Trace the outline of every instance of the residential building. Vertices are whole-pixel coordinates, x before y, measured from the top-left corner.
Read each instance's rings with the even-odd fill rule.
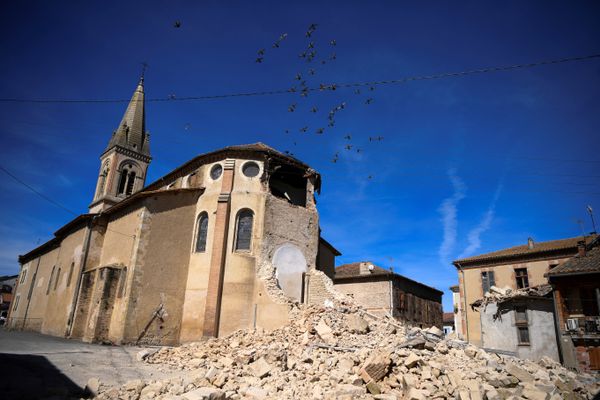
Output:
[[[460,300],[463,307],[462,319],[461,323],[464,334],[464,339],[478,346],[482,345],[480,316],[478,312],[471,309],[468,305],[483,297],[489,290],[493,286],[510,288],[514,290],[549,283],[545,275],[550,269],[561,264],[577,254],[577,243],[581,238],[570,238],[536,243],[533,239],[529,238],[526,244],[454,261],[459,277],[459,288]],[[596,235],[585,238],[589,243]]]
[[[443,330],[445,335],[449,335],[455,332],[454,318],[455,314],[452,312],[444,312],[443,315]]]
[[[546,284],[517,290],[492,288],[492,293],[470,305],[480,313],[481,337],[481,347],[488,351],[537,361],[546,356],[559,362],[559,355],[554,317],[554,311],[551,285]],[[496,291],[502,292],[501,296],[496,297]]]
[[[551,270],[546,274],[554,290],[554,300],[557,319],[557,325],[560,332],[560,346],[564,365],[582,371],[600,371],[600,240],[597,236],[592,243],[581,241],[578,245],[578,255]]]
[[[261,143],[228,147],[197,156],[147,186],[145,181],[151,158],[148,134],[145,127],[144,83],[141,79],[120,123],[100,157],[100,166],[89,213],[78,216],[56,231],[53,238],[20,257],[20,280],[8,325],[12,328],[34,330],[47,334],[97,342],[172,344],[225,335],[239,329],[257,327],[272,329],[287,323],[290,301],[302,301],[309,291],[304,282],[328,290],[317,267],[319,247],[319,220],[315,198],[321,187],[321,176],[306,164]],[[332,269],[331,248],[321,240],[321,268]]]
[[[452,293],[453,309],[453,313],[454,323],[453,321],[454,332],[456,333],[456,337],[461,340],[464,340],[464,336],[462,328],[462,316],[464,311],[463,308],[463,304],[460,299],[460,294],[459,285],[454,285],[449,288]]]
[[[369,311],[377,315],[390,315],[397,319],[415,326],[424,327],[436,326],[442,329],[442,308],[441,301],[443,293],[436,289],[377,266],[371,262],[363,261],[338,266],[335,270],[335,276],[333,280],[335,290],[350,296]]]
[[[14,275],[10,276],[4,276],[0,277],[0,316],[2,323],[10,312],[11,304],[13,300],[15,289],[17,282],[18,275]]]

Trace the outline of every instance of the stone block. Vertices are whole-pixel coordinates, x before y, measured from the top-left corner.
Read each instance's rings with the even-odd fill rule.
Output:
[[[262,378],[268,375],[270,372],[272,368],[270,364],[263,358],[261,358],[256,361],[252,363],[249,365],[250,369],[251,370],[253,375],[258,378]]]
[[[187,393],[184,393],[181,397],[186,400],[225,400],[225,393],[222,391],[215,388],[207,387],[202,387]]]

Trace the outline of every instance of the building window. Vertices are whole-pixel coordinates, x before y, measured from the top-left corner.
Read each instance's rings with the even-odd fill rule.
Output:
[[[197,220],[196,239],[195,248],[195,252],[205,252],[206,250],[207,235],[208,227],[208,215],[205,211],[198,216]]]
[[[527,311],[526,307],[522,306],[517,306],[519,307],[515,307],[515,325],[517,330],[518,340],[519,345],[528,345],[530,344],[528,324]]]
[[[245,209],[238,212],[237,223],[236,235],[235,244],[235,250],[250,250],[252,233],[253,221],[253,213],[250,209]]]
[[[71,282],[73,271],[74,273],[74,262],[72,262],[69,271],[67,283],[67,287],[69,287]]]
[[[20,295],[17,295],[15,299],[15,300],[13,308],[13,312],[15,312],[17,310],[20,298]]]
[[[61,268],[59,268],[56,275],[54,286],[53,290],[56,291],[57,287],[60,277],[61,272]]]
[[[216,180],[221,176],[222,172],[222,166],[219,164],[217,164],[213,166],[210,171],[210,177],[214,180]]]
[[[494,272],[492,271],[482,271],[481,274],[482,284],[483,294],[489,292],[490,288],[490,287],[495,286],[495,281]]]
[[[125,193],[127,177],[128,175],[128,170],[124,168],[121,172],[118,186],[118,190],[117,194],[123,194]]]
[[[47,287],[46,294],[47,295],[49,294],[52,283],[55,273],[56,266],[54,266],[51,272],[51,274],[49,278]]]
[[[27,269],[23,269],[21,276],[21,278],[19,282],[19,284],[23,284],[25,281],[27,274]]]
[[[131,195],[134,189],[136,175],[135,171],[133,171],[129,173],[128,181],[127,182],[126,195]]]
[[[243,174],[247,177],[251,177],[250,178],[254,177],[258,175],[260,171],[260,168],[257,163],[253,162],[248,162],[243,165],[242,170]]]
[[[515,274],[517,287],[518,289],[527,288],[529,287],[528,276],[527,269],[525,268],[518,268],[520,269],[515,269]]]

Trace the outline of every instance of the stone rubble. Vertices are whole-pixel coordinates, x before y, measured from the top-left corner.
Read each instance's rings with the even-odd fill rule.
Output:
[[[332,307],[293,304],[288,325],[270,332],[261,329],[237,331],[226,337],[187,344],[177,347],[164,347],[154,352],[145,352],[141,358],[160,369],[186,372],[178,377],[157,381],[131,381],[119,387],[96,386],[97,399],[158,400],[285,399],[361,399],[400,400],[448,399],[475,400],[528,399],[532,400],[591,399],[600,389],[599,377],[571,372],[547,357],[537,362],[487,352],[461,341],[446,339],[439,328],[421,329],[402,325],[390,318],[375,317],[349,302],[336,300]]]

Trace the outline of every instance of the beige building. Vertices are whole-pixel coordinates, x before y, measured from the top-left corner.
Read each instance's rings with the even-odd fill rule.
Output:
[[[287,321],[290,300],[301,301],[308,296],[318,301],[328,293],[320,269],[332,270],[335,253],[332,247],[319,239],[319,220],[314,195],[320,190],[321,176],[306,164],[260,143],[229,147],[197,156],[149,185],[145,186],[146,172],[151,159],[144,112],[144,85],[141,79],[118,127],[101,156],[96,189],[87,214],[80,215],[55,232],[54,238],[20,257],[21,269],[9,326],[15,329],[29,329],[52,335],[102,342],[171,344],[196,340],[204,336],[226,335],[238,329],[256,327],[275,328]]]
[[[454,331],[458,339],[464,340],[464,335],[462,323],[463,307],[463,303],[461,302],[459,285],[454,285],[449,288],[452,292],[453,308],[453,319]]]
[[[459,274],[459,287],[460,301],[462,305],[462,317],[460,323],[464,339],[478,346],[482,346],[481,324],[479,312],[469,306],[486,294],[491,286],[504,287],[515,289],[541,285],[548,283],[545,274],[553,268],[568,260],[578,252],[577,243],[581,237],[572,238],[535,243],[533,239],[529,238],[526,244],[459,260],[453,262]],[[588,242],[594,237],[587,237]]]
[[[424,327],[436,326],[442,329],[442,308],[441,301],[443,292],[365,261],[341,265],[335,269],[334,286],[336,290],[351,297],[370,312],[377,315],[389,315],[399,320],[415,326]]]

